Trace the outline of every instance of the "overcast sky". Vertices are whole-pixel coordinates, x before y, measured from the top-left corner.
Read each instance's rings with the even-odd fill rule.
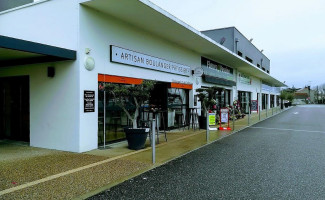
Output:
[[[228,0],[150,0],[154,3],[189,25],[200,31],[219,28],[234,26],[249,39],[253,38],[252,42],[259,50],[263,49],[265,54],[271,61],[271,75],[281,81],[286,81],[287,86],[303,87],[306,85],[314,86],[325,82],[325,66],[324,62],[325,56],[325,0]]]

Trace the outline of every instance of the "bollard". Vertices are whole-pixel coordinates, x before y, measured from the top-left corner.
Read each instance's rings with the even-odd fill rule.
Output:
[[[268,109],[266,104],[266,119],[268,116]]]
[[[155,157],[156,159],[155,152],[155,132],[156,126],[155,128],[156,124],[155,119],[153,119],[152,122],[152,132],[151,137],[153,138],[151,138],[152,154],[152,163],[155,164]]]
[[[250,112],[251,112],[249,107],[248,118],[248,127],[250,124]]]
[[[104,148],[105,150],[106,142],[106,123],[105,125],[106,121],[105,118],[106,120],[106,90],[104,90],[104,111],[103,115],[104,113],[103,124],[104,124],[103,131],[103,137],[104,141],[103,146],[104,144]]]
[[[235,129],[235,109],[233,105],[233,132]]]
[[[207,116],[206,120],[207,118],[206,123],[206,140],[208,144],[209,140],[209,113],[207,110],[206,115]]]

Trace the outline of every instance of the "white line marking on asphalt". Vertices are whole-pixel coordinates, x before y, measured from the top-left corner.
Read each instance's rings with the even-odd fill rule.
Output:
[[[308,132],[321,133],[325,133],[324,131],[318,131],[304,130],[288,129],[271,128],[266,127],[249,127],[247,128],[259,129],[263,129],[276,130],[285,131],[289,131],[304,132]]]
[[[292,113],[296,115],[300,113],[298,112],[294,112],[296,113]]]

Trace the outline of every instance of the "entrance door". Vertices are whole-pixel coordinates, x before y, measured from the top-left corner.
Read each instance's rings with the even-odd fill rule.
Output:
[[[6,139],[30,142],[30,133],[29,107],[29,76],[20,76],[18,77],[12,77],[0,78],[0,107],[0,139]]]

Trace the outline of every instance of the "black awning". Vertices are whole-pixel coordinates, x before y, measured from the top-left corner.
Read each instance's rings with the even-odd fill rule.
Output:
[[[236,82],[234,81],[232,81],[220,78],[207,75],[203,75],[204,82],[205,81],[209,83],[212,83],[220,85],[231,86],[236,86]]]
[[[22,65],[38,63],[51,62],[55,61],[72,60],[76,60],[76,51],[62,48],[28,41],[14,38],[4,36],[0,36],[0,67],[12,66],[17,65]]]

